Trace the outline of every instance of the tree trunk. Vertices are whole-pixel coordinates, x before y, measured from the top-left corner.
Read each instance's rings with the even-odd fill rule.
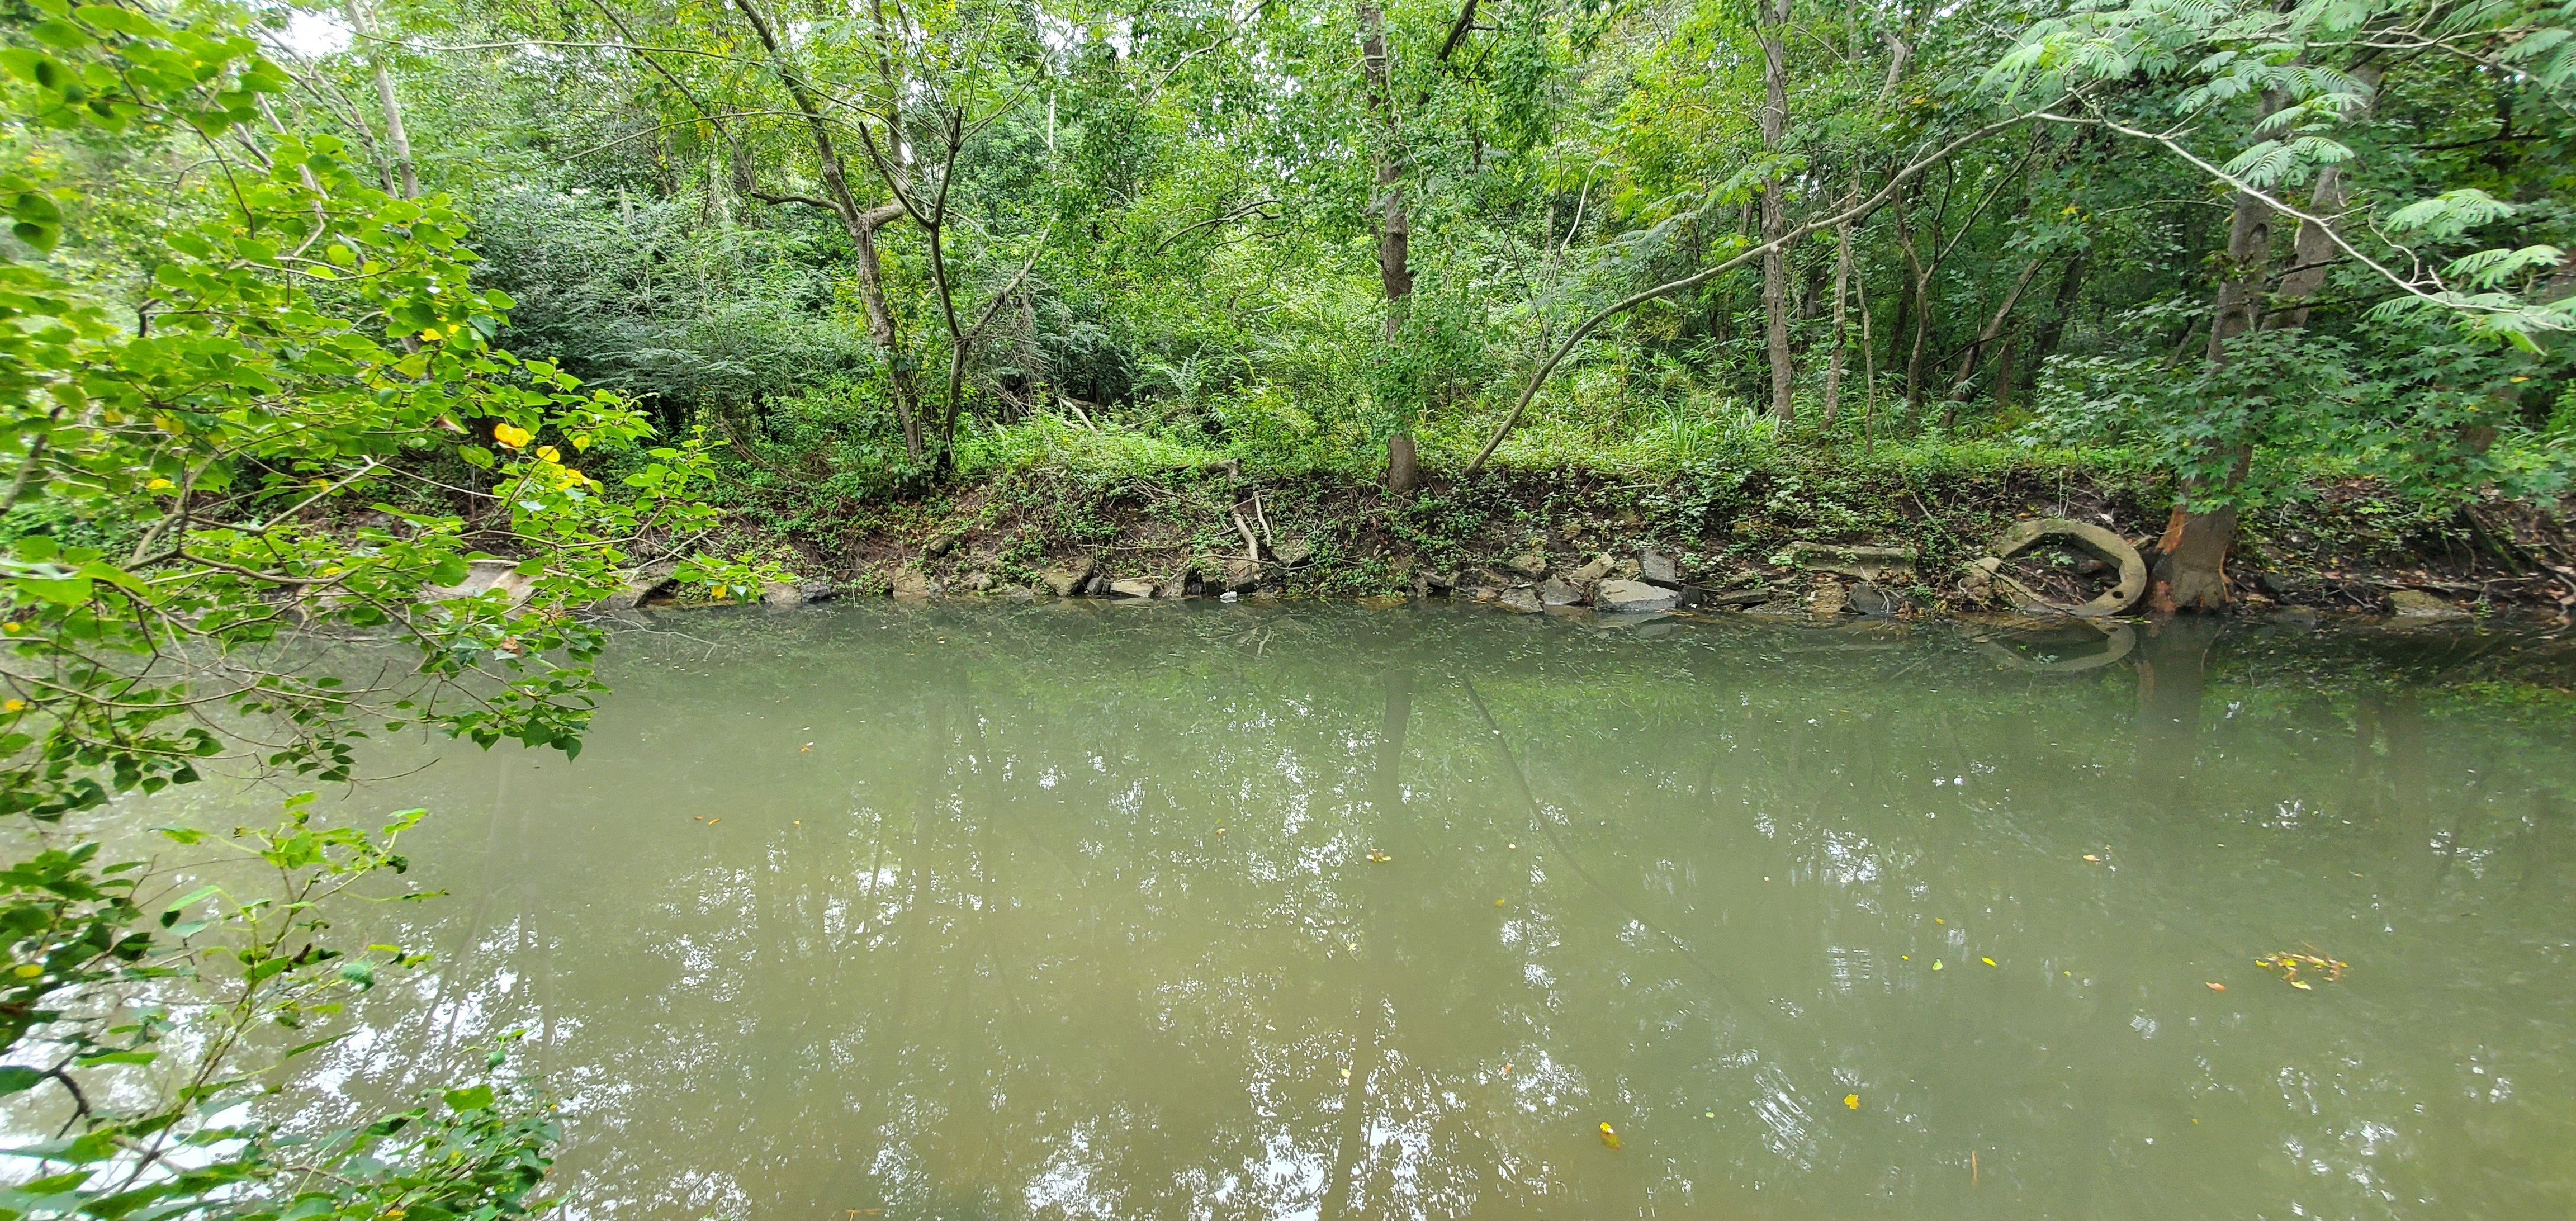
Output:
[[[1829,432],[1835,425],[1838,413],[1841,383],[1847,364],[1847,310],[1855,226],[1849,221],[1837,226],[1837,246],[1832,285],[1832,348],[1824,380],[1820,424],[1822,429]],[[1860,174],[1855,167],[1853,190],[1846,197],[1842,206],[1846,211],[1856,201]]]
[[[1783,423],[1794,423],[1794,371],[1789,341],[1788,253],[1783,245],[1773,245],[1763,254],[1763,301],[1766,318],[1766,352],[1770,376],[1772,413]],[[1758,37],[1763,55],[1765,100],[1758,117],[1765,154],[1775,158],[1784,152],[1787,117],[1785,44],[1783,34],[1789,13],[1789,0],[1757,0]],[[1774,171],[1763,184],[1761,199],[1761,234],[1765,243],[1778,243],[1787,232],[1783,179]]]
[[[2027,261],[1992,316],[1962,352],[1960,362],[1946,397],[1953,405],[1965,401],[1972,392],[1974,374],[1986,348],[2002,335],[2010,315],[2044,260],[2042,256],[2035,256]],[[1954,414],[1945,414],[1945,426],[1954,420]]]
[[[2029,367],[2034,374],[2041,370],[2050,357],[2054,355],[2062,339],[2065,325],[2080,297],[2083,273],[2088,251],[2080,249],[2069,259],[2053,299],[2051,313],[2039,323],[2034,339],[2034,352]]]
[[[2204,480],[2187,481],[2171,511],[2149,591],[2152,608],[2161,613],[2222,610],[2230,599],[2223,562],[2232,545],[2239,513],[2232,507],[2198,510],[2193,505],[2231,492],[2250,465],[2250,443],[2243,439],[2221,438],[2210,443],[2230,450],[2227,477],[2216,485]],[[2253,194],[2239,190],[2232,198],[2229,236],[2204,358],[2214,365],[2226,362],[2228,342],[2253,330],[2259,322],[2272,236],[2272,209]],[[2266,116],[2282,104],[2277,96],[2267,96],[2261,110]]]
[[[2017,326],[2004,339],[1998,351],[1996,371],[1992,385],[1992,395],[1998,412],[2009,411],[2014,396],[2018,377],[2016,358],[2023,332]]]
[[[869,209],[860,209],[848,185],[844,165],[819,104],[800,71],[794,67],[772,27],[751,0],[736,0],[770,57],[774,73],[782,80],[808,128],[833,210],[858,251],[862,301],[872,341],[887,364],[897,418],[905,437],[907,456],[916,464],[924,458],[922,427],[918,412],[917,375],[902,341],[884,289],[882,263],[874,241],[878,229],[904,215],[901,203],[891,202]]]
[[[1387,309],[1384,325],[1384,336],[1391,342],[1401,326],[1403,308],[1415,280],[1409,268],[1409,224],[1403,180],[1403,157],[1391,90],[1391,68],[1382,9],[1373,3],[1363,3],[1357,8],[1363,36],[1362,52],[1367,104],[1381,127],[1373,160],[1379,194],[1378,262]],[[1389,491],[1411,492],[1416,478],[1415,449],[1408,422],[1400,419],[1387,441]]]
[[[2306,327],[2310,310],[2309,302],[2323,287],[2333,266],[2341,257],[2341,249],[2323,226],[2302,220],[2294,236],[2292,266],[2283,273],[2276,291],[2276,310],[2262,322],[2266,329],[2297,329]],[[2329,164],[2321,168],[2311,192],[2307,211],[2313,216],[2330,219],[2346,206],[2349,194],[2341,180],[2341,166]],[[2362,66],[2352,74],[2375,93],[2383,72],[2374,66]],[[2368,101],[2346,113],[2347,120],[2361,118],[2369,109]]]
[[[347,0],[344,10],[358,39],[368,42],[366,50],[385,128],[386,143],[393,158],[402,198],[418,198],[420,191],[416,168],[393,78],[385,64],[380,47],[373,41],[374,33],[363,0]]]

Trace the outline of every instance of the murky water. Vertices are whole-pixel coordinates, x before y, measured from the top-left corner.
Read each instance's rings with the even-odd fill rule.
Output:
[[[512,1028],[569,1119],[558,1184],[576,1218],[1959,1217],[2542,1218],[2576,1213],[2576,721],[2511,679],[2564,683],[2576,665],[2555,641],[2465,629],[2410,634],[2267,627],[2018,636],[1968,628],[1668,622],[1630,631],[1456,609],[877,606],[663,619],[611,655],[612,697],[581,759],[452,748],[432,769],[361,794],[368,810],[431,805],[414,876],[454,897],[395,909],[389,935],[444,959],[360,1008],[367,1035],[325,1053],[326,1113],[435,1081]],[[2345,977],[2296,991],[2252,960],[2285,949],[2349,962]],[[179,802],[205,820],[236,818],[209,789]]]

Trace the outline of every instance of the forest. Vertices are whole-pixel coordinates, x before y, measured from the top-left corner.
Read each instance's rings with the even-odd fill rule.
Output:
[[[1974,532],[2030,515],[2092,516],[2140,544],[2159,613],[2216,612],[2315,594],[2376,610],[2397,584],[2562,610],[2576,601],[2565,500],[2576,464],[2576,209],[2576,3],[2553,0],[1850,0],[1302,0],[1061,3],[1056,0],[346,0],[345,4],[18,0],[0,23],[0,207],[6,637],[0,807],[31,835],[0,902],[15,964],[0,984],[1,1084],[64,1117],[0,1207],[9,1216],[502,1216],[532,1206],[554,1123],[504,1071],[316,1144],[228,1109],[295,1054],[250,1033],[323,1019],[414,950],[322,948],[321,899],[403,870],[402,830],[326,829],[291,800],[271,830],[167,836],[274,874],[286,898],[158,897],[81,820],[229,761],[322,786],[359,778],[366,737],[414,731],[579,753],[611,627],[572,611],[658,592],[705,605],[853,593],[1034,592],[1065,571],[1216,592],[1196,568],[1243,555],[1246,594],[1436,593],[1525,548],[1571,561],[1650,543],[1711,585],[1780,566],[1792,542],[1919,546],[1906,614],[1941,610]],[[221,1003],[183,1012],[137,998],[176,978],[220,980]],[[316,633],[355,635],[405,661],[316,660]]]

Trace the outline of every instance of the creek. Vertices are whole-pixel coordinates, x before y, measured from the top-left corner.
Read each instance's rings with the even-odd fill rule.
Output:
[[[608,698],[580,757],[441,745],[414,771],[337,798],[355,814],[428,806],[408,880],[450,897],[370,911],[371,937],[439,955],[353,1006],[358,1036],[316,1054],[296,1105],[335,1118],[441,1080],[504,1031],[524,1031],[515,1059],[559,1097],[568,1134],[554,1185],[575,1218],[1649,1217],[2538,1218],[2576,1213],[2576,754],[2564,688],[2576,657],[2541,630],[2184,623],[2119,629],[1678,619],[1624,628],[1463,607],[895,604],[656,616],[607,655]],[[142,803],[155,821],[240,822],[276,796],[206,785]],[[2280,950],[2349,964],[2286,981],[2253,960]]]

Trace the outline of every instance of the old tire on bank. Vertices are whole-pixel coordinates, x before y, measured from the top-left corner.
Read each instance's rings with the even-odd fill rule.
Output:
[[[2147,588],[2148,570],[2137,550],[2115,533],[2103,527],[2062,518],[2040,518],[2019,523],[1997,538],[1994,556],[2005,561],[2045,540],[2059,540],[2117,568],[2120,577],[2113,588],[2080,605],[2069,605],[2045,599],[2035,599],[2043,609],[2089,618],[2119,614],[2135,604]]]

